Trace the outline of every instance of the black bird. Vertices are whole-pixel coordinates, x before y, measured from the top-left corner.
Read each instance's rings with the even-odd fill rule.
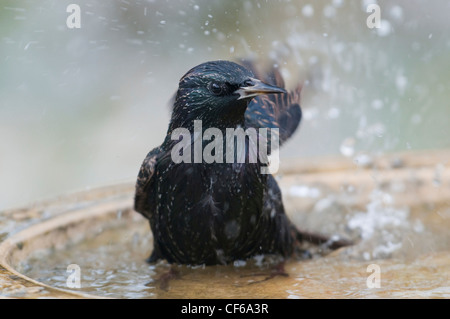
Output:
[[[137,179],[134,209],[149,219],[154,239],[154,249],[148,261],[153,262],[164,259],[171,263],[198,265],[224,264],[262,254],[278,255],[285,258],[291,256],[298,240],[305,239],[305,234],[297,230],[289,220],[284,211],[281,192],[273,176],[269,174],[262,174],[260,169],[266,165],[259,157],[257,162],[234,163],[223,162],[175,163],[172,157],[172,149],[180,140],[172,140],[172,133],[178,128],[185,128],[193,134],[185,145],[193,146],[195,142],[194,120],[202,120],[202,132],[209,128],[218,128],[225,137],[227,128],[278,128],[280,145],[295,132],[301,120],[300,87],[289,93],[285,91],[283,79],[276,67],[259,81],[250,69],[255,69],[252,63],[244,62],[247,67],[228,61],[213,61],[201,64],[188,71],[180,80],[166,137],[163,143],[149,152],[142,165]],[[308,236],[306,240],[323,242],[327,238]],[[202,141],[202,148],[211,141]]]

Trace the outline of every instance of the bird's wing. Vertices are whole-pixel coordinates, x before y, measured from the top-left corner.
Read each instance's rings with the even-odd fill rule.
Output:
[[[134,206],[135,210],[140,213],[149,218],[153,210],[150,204],[148,196],[152,196],[153,192],[149,191],[152,183],[155,171],[157,160],[161,152],[161,148],[157,147],[150,151],[147,155],[142,164],[137,178],[136,187]]]
[[[283,204],[281,191],[275,179],[272,175],[268,175],[268,177],[263,199],[263,215],[270,216],[271,223],[269,232],[272,236],[267,236],[265,240],[264,247],[267,247],[270,253],[275,253],[287,256],[291,254],[295,237],[295,226],[290,221],[285,212]]]
[[[300,95],[302,86],[300,85],[293,90],[287,93],[280,94],[262,95],[256,97],[252,99],[248,106],[245,114],[246,126],[257,128],[279,128],[279,142],[281,146],[296,130],[302,118],[302,114],[300,104]],[[245,60],[240,62],[253,72],[256,77],[269,84],[275,85],[279,87],[285,88],[285,84],[279,70],[274,67],[268,72],[264,74],[259,71],[251,61]]]

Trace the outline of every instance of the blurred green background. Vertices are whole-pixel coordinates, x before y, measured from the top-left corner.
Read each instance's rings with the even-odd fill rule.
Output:
[[[168,103],[176,89],[179,78],[190,68],[206,60],[253,57],[262,63],[278,63],[290,86],[304,80],[302,97],[304,117],[300,130],[282,150],[281,157],[309,157],[341,154],[352,159],[362,154],[370,156],[401,150],[450,148],[450,0],[363,1],[352,0],[278,1],[158,0],[150,1],[0,0],[0,210],[68,192],[107,184],[133,180],[146,153],[161,143],[166,131],[170,114]],[[81,7],[81,29],[68,29],[66,7],[73,2]],[[367,5],[377,3],[381,10],[381,28],[367,28]]]

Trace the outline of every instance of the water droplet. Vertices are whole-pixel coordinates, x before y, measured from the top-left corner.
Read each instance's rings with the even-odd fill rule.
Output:
[[[390,22],[386,20],[381,20],[380,23],[380,27],[376,29],[377,31],[378,36],[383,37],[388,35],[392,32],[392,28]]]
[[[398,75],[396,78],[395,83],[398,90],[402,93],[403,93],[407,85],[408,81],[408,79],[406,77],[402,75]]]
[[[295,185],[289,188],[289,195],[297,197],[316,198],[320,197],[322,193],[320,189],[314,187],[310,187],[305,185]]]
[[[305,109],[303,113],[303,118],[307,121],[313,120],[317,118],[319,114],[319,112],[317,108],[315,107],[311,107],[306,109]]]
[[[341,154],[347,157],[349,157],[353,156],[355,152],[355,148],[354,148],[356,140],[352,137],[348,137],[341,143],[340,150]]]
[[[372,165],[373,164],[373,160],[371,156],[367,154],[358,154],[353,158],[353,162],[359,167],[368,167]]]
[[[383,108],[384,104],[382,100],[378,99],[374,99],[376,100],[373,100],[371,105],[375,110],[379,110]]]
[[[333,0],[332,3],[335,7],[341,7],[343,4],[343,0]]]
[[[25,51],[29,49],[28,48],[30,47],[30,45],[38,43],[37,41],[31,41],[27,43],[24,48]]]
[[[246,261],[244,260],[236,260],[236,262],[235,260],[233,264],[234,266],[235,267],[244,267],[246,265]]]
[[[438,187],[440,187],[442,184],[442,174],[445,168],[443,164],[437,164],[435,170],[433,180],[432,179],[433,186]]]
[[[312,5],[308,4],[306,5],[302,8],[302,13],[305,17],[309,17],[313,16],[314,12],[314,9]]]
[[[327,114],[328,118],[333,119],[335,119],[339,117],[340,116],[340,112],[339,108],[335,107],[333,107],[329,109]]]
[[[391,8],[390,13],[390,14],[395,20],[400,21],[404,20],[403,19],[403,11],[402,7],[398,6],[399,5],[395,5]]]
[[[332,5],[327,5],[323,10],[323,15],[328,18],[334,17],[336,15],[336,11],[335,7],[331,6]]]
[[[422,118],[420,114],[414,114],[411,119],[411,123],[414,124],[420,124],[422,122]]]

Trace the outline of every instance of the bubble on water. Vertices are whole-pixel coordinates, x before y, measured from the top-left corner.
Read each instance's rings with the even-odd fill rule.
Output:
[[[194,5],[193,8],[194,10],[198,11],[199,10],[199,6],[198,5]]]
[[[344,139],[340,146],[340,150],[341,154],[347,157],[351,157],[354,155],[355,151],[355,142],[356,142],[355,138],[351,137],[347,137],[349,138]]]

